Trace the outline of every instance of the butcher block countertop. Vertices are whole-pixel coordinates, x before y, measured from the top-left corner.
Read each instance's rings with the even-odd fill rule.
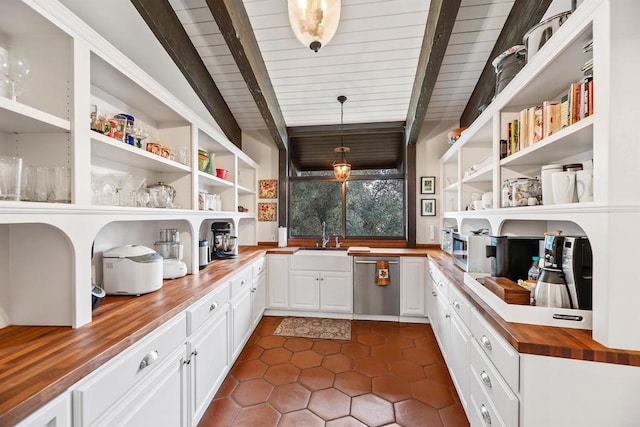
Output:
[[[0,426],[13,425],[48,402],[105,363],[228,280],[240,270],[266,254],[294,254],[300,248],[277,248],[265,246],[240,247],[238,259],[217,260],[198,273],[178,279],[165,281],[160,290],[141,296],[107,296],[93,313],[93,322],[76,329],[65,327],[11,326],[0,329]],[[640,352],[609,349],[593,341],[589,331],[565,328],[508,323],[503,320],[464,284],[462,270],[454,265],[450,256],[437,249],[394,249],[371,248],[371,251],[351,250],[347,254],[358,256],[428,256],[456,286],[466,292],[473,303],[498,332],[520,353],[568,358],[636,366],[640,366]]]
[[[247,266],[265,254],[268,247],[240,247],[238,259],[216,260],[197,274],[191,274],[179,279],[166,280],[160,290],[142,296],[107,296],[93,313],[93,322],[76,329],[69,327],[10,326],[0,329],[0,426],[11,426],[63,392],[78,381],[181,312],[232,277],[241,268]]]
[[[578,329],[506,322],[478,296],[464,284],[463,271],[453,263],[451,256],[440,250],[429,251],[429,258],[433,260],[452,283],[468,295],[471,301],[488,322],[520,353],[609,363],[636,366],[640,367],[640,351],[631,351],[614,349],[606,347],[593,340],[591,331]]]

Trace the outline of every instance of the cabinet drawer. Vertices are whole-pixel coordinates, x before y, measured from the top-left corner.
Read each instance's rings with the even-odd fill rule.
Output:
[[[189,335],[193,333],[210,318],[221,311],[222,307],[230,300],[230,286],[228,281],[204,297],[187,309],[187,315],[188,333]]]
[[[253,279],[257,278],[260,274],[264,273],[265,267],[265,258],[261,258],[261,259],[257,261],[252,264],[252,269]]]
[[[471,344],[471,368],[470,372],[471,380],[477,382],[478,386],[475,390],[480,389],[484,392],[485,397],[490,400],[494,408],[506,425],[513,426],[517,425],[518,421],[518,406],[519,402],[517,397],[511,390],[508,385],[494,367],[484,354],[478,343],[474,341]]]
[[[475,340],[488,358],[509,385],[511,389],[516,393],[519,389],[519,355],[481,316],[474,308],[471,312],[471,330]]]
[[[451,284],[448,290],[448,298],[451,305],[454,311],[458,314],[460,318],[468,327],[470,323],[471,319],[470,320],[471,305],[469,301],[455,285]]]
[[[77,424],[85,426],[89,425],[106,411],[137,383],[152,374],[157,366],[170,355],[175,348],[184,344],[186,337],[186,318],[185,314],[180,314],[121,354],[84,380],[74,389],[73,393],[74,403],[73,403]]]
[[[491,402],[486,397],[479,388],[480,386],[472,379],[471,384],[469,400],[469,408],[467,412],[471,427],[517,427],[518,424],[509,425],[505,424],[498,414]]]
[[[244,270],[238,275],[234,277],[231,281],[231,297],[234,298],[246,289],[249,289],[251,285],[253,274],[252,268],[249,267]]]

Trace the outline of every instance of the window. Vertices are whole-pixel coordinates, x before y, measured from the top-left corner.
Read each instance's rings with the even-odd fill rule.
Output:
[[[350,238],[405,238],[405,192],[404,177],[395,170],[368,170],[352,171],[351,176],[344,186],[335,180],[332,171],[302,172],[299,177],[290,177],[290,237],[320,237],[322,230],[322,222],[326,222],[326,231],[332,236],[338,235]]]

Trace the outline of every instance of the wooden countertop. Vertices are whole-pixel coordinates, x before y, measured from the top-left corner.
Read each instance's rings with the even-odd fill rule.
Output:
[[[163,286],[160,290],[141,296],[107,296],[93,313],[93,322],[76,329],[65,327],[11,326],[0,329],[0,426],[13,425],[63,392],[81,379],[179,313],[229,279],[241,268],[251,263],[266,253],[267,247],[240,247],[238,259],[215,260],[206,268],[195,274],[188,275],[183,278],[164,281]]]
[[[413,249],[409,248],[380,248],[372,247],[367,250],[358,249],[361,247],[355,247],[346,249],[349,256],[408,256],[425,257],[434,249],[422,248]],[[301,247],[286,247],[282,248],[269,248],[267,251],[268,254],[294,254],[300,250],[305,250]],[[337,250],[334,248],[330,248],[327,250]]]
[[[11,326],[0,329],[0,425],[13,425],[63,392],[94,370],[114,357],[229,279],[240,269],[267,253],[293,254],[300,248],[240,247],[238,258],[233,260],[216,260],[198,273],[178,279],[165,281],[161,290],[140,296],[118,296],[106,297],[99,308],[94,310],[92,323],[76,329],[65,327]],[[350,255],[375,256],[427,256],[435,262],[450,281],[468,295],[472,302],[499,333],[520,353],[577,359],[635,366],[640,366],[640,352],[613,349],[602,346],[592,339],[590,331],[506,322],[489,307],[463,283],[463,271],[454,265],[449,255],[437,249],[393,249],[371,248],[371,252],[349,252]]]
[[[483,316],[519,353],[566,358],[590,361],[636,366],[640,366],[640,351],[632,351],[615,349],[606,347],[593,340],[591,331],[578,329],[506,322],[469,288],[464,284],[463,271],[453,263],[452,258],[444,252],[439,250],[429,251],[429,258],[433,260],[452,283],[468,295],[471,301]]]

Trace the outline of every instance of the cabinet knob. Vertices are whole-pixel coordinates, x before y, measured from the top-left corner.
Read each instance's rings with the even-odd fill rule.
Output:
[[[213,311],[218,308],[219,304],[218,303],[214,301],[210,306],[209,309],[210,312]]]
[[[241,282],[241,285],[244,285],[246,282],[247,281],[243,279]]]
[[[450,314],[446,314],[445,317],[445,318],[449,319],[451,317]]]
[[[491,341],[485,336],[487,335],[482,335],[480,341],[483,347],[487,349],[488,350],[492,350],[492,348]]]
[[[154,350],[146,355],[141,361],[139,365],[139,370],[141,370],[152,364],[159,358],[159,354],[157,350]]]
[[[251,288],[250,291],[251,293],[255,293],[256,292],[256,288]]]
[[[491,388],[492,388],[492,384],[489,375],[484,371],[483,370],[480,374],[480,378],[482,382],[486,387]]]
[[[459,309],[460,309],[461,306],[458,300],[454,300],[453,304],[454,308]]]
[[[432,291],[432,296],[437,297],[437,293],[434,291]]]
[[[491,423],[491,417],[489,411],[483,403],[480,408],[480,412],[484,421],[488,424],[490,425]]]

